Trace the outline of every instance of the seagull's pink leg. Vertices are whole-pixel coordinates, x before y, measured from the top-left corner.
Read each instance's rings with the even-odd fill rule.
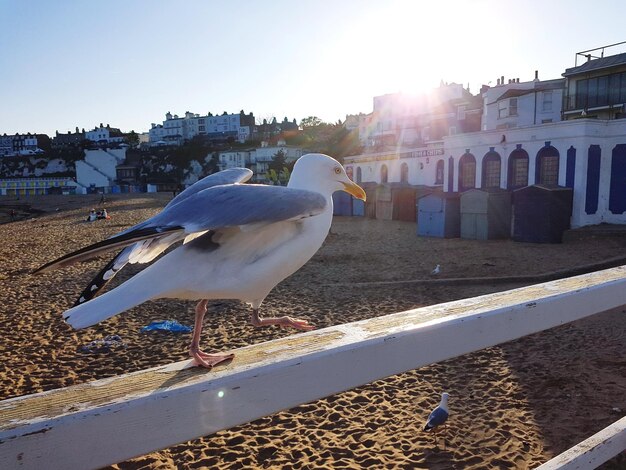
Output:
[[[253,309],[251,317],[251,324],[256,327],[271,325],[277,325],[284,328],[287,327],[291,327],[300,330],[308,331],[314,329],[315,327],[309,324],[308,321],[287,316],[279,317],[261,318],[258,309]]]
[[[190,349],[190,355],[199,366],[205,367],[210,369],[216,365],[233,358],[235,354],[227,354],[223,353],[213,354],[208,354],[200,350],[199,344],[204,316],[207,310],[207,306],[208,300],[200,300],[195,309],[195,320],[193,334]]]

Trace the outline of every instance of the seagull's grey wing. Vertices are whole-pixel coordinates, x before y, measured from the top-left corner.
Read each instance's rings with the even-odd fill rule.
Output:
[[[130,245],[139,241],[156,239],[175,234],[182,236],[228,227],[256,224],[266,224],[288,220],[295,220],[320,214],[326,207],[327,201],[321,194],[311,191],[275,186],[233,184],[212,187],[198,192],[182,200],[178,203],[167,207],[159,214],[115,236],[64,256],[39,268],[36,272],[44,272],[85,260],[112,249]]]
[[[234,184],[214,187],[203,190],[166,209],[144,223],[137,226],[137,228],[183,226],[186,234],[190,234],[227,227],[240,226],[261,223],[268,223],[308,217],[321,213],[326,207],[327,203],[325,198],[317,192],[278,186],[256,185],[252,184],[240,185]]]
[[[98,295],[101,291],[127,263],[146,263],[151,261],[173,244],[181,240],[180,234],[169,234],[169,235],[139,242],[125,248],[100,270],[78,297],[74,305],[86,302]],[[209,175],[193,184],[173,198],[165,207],[172,206],[194,194],[210,187],[228,184],[243,183],[249,180],[253,174],[251,170],[243,168],[233,168]]]
[[[247,181],[252,177],[253,173],[251,170],[244,168],[232,168],[212,174],[201,179],[187,188],[176,196],[168,203],[166,207],[176,204],[194,194],[210,187],[221,185],[240,183],[243,183]]]
[[[442,407],[438,407],[432,411],[425,426],[424,430],[427,431],[433,428],[445,423],[448,417],[448,413]]]

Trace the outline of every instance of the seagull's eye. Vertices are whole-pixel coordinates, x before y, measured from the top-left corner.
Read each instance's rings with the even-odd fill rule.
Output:
[[[340,174],[341,173],[341,169],[339,167],[335,167],[334,170],[334,171],[336,174]]]

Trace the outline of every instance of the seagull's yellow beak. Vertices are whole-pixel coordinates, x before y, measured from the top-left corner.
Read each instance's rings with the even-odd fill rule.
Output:
[[[350,194],[356,198],[366,202],[366,194],[364,190],[357,184],[353,182],[345,183],[347,182],[341,182],[344,186],[344,191]]]

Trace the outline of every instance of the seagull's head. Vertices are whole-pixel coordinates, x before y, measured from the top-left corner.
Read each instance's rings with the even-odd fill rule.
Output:
[[[349,179],[342,165],[331,157],[323,154],[306,154],[296,161],[288,186],[296,188],[312,190],[329,196],[336,191],[342,190],[361,200],[366,201],[366,193],[360,186]]]
[[[442,395],[441,403],[445,405],[448,403],[449,394],[447,392],[443,392]]]

